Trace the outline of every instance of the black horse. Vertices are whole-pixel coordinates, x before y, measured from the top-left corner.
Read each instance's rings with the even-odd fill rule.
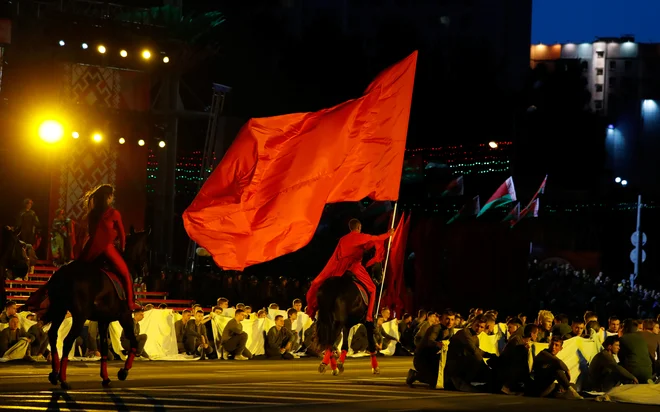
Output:
[[[132,316],[126,300],[120,298],[113,283],[99,262],[89,263],[75,260],[57,270],[46,285],[33,294],[25,305],[25,309],[39,312],[46,305],[45,313],[42,318],[44,324],[51,323],[48,334],[52,355],[52,371],[49,375],[49,381],[54,385],[60,384],[63,389],[71,389],[66,379],[68,356],[75,340],[80,334],[87,319],[98,322],[99,334],[102,357],[101,362],[101,375],[103,387],[111,384],[107,373],[108,331],[111,322],[118,321],[122,327],[131,347],[124,367],[119,370],[118,377],[121,381],[126,379],[136,354],[137,343]],[[56,348],[59,329],[68,312],[71,312],[72,326],[63,343],[62,360],[60,361]],[[146,247],[146,241],[138,241],[135,237],[146,238],[149,234],[145,232],[131,234],[132,241],[127,240],[126,256],[139,256],[138,247]]]
[[[368,349],[371,355],[371,364],[374,375],[380,373],[376,356],[376,347],[374,337],[374,331],[375,327],[373,322],[365,322],[367,307],[362,294],[357,285],[355,277],[349,270],[340,277],[332,277],[328,279],[319,287],[317,295],[318,307],[318,313],[316,325],[316,339],[319,349],[324,353],[324,357],[318,369],[320,373],[325,373],[329,361],[334,376],[344,372],[344,364],[349,345],[348,340],[350,329],[357,324],[363,323],[367,329]],[[343,341],[338,361],[333,355],[333,346],[343,331]]]

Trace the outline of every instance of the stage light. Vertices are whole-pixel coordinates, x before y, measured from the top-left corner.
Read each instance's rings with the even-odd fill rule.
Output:
[[[89,47],[87,43],[82,43],[81,47],[85,50],[89,48],[87,47]]]
[[[614,128],[614,125],[610,124],[609,126],[608,124],[608,129],[611,130],[615,129]]]
[[[97,49],[98,52],[102,54],[106,53],[106,47],[102,45],[99,45]]]
[[[146,60],[150,59],[151,57],[151,52],[148,50],[144,50],[142,53],[142,57]]]
[[[125,144],[126,141],[122,136],[119,140],[119,144],[123,144],[121,145]]]
[[[62,137],[64,133],[64,130],[62,125],[56,121],[52,120],[47,120],[42,123],[39,128],[39,137],[47,143],[55,143],[59,141]]]
[[[120,52],[120,56],[125,58],[125,56],[126,58],[128,54],[126,50],[121,50]]]
[[[162,61],[164,62],[162,63],[169,63],[170,60],[168,56],[164,56]]]
[[[97,143],[102,141],[102,135],[99,133],[95,133],[94,135],[93,133],[92,139]]]
[[[65,42],[64,40],[60,40],[59,43],[60,46],[65,46]]]
[[[615,181],[618,185],[619,182],[620,184],[622,180],[620,177],[617,177],[616,176]]]
[[[80,135],[79,134],[78,132],[74,131],[73,133],[72,131],[72,136],[74,139],[78,139]]]
[[[166,145],[167,144],[163,141],[160,141],[158,145],[160,148],[164,148]]]
[[[491,149],[495,149],[499,146],[498,145],[496,142],[492,141],[488,143],[488,144]]]
[[[145,141],[141,139],[138,141],[138,145],[140,146],[144,146],[145,145]]]

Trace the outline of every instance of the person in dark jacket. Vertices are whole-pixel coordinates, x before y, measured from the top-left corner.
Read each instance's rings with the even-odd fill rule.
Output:
[[[638,321],[631,319],[624,320],[623,335],[620,340],[621,349],[618,356],[623,367],[636,377],[639,382],[646,383],[652,378],[652,363],[647,344],[644,338],[643,333],[638,331]]]
[[[212,353],[213,349],[208,340],[206,327],[203,321],[204,319],[204,311],[198,310],[195,314],[194,320],[190,320],[186,323],[184,335],[184,346],[187,353],[197,356],[200,356],[203,360],[208,355]]]
[[[243,331],[241,323],[245,316],[244,311],[238,308],[235,312],[234,318],[229,321],[223,330],[222,339],[222,346],[227,356],[232,354],[235,360],[247,360],[251,358],[252,354],[246,347],[248,337],[246,332]]]
[[[608,336],[603,343],[604,349],[592,359],[589,365],[587,386],[591,391],[606,392],[621,384],[639,383],[636,377],[624,368],[618,364],[614,358],[614,355],[618,355],[620,348],[620,339],[616,336]]]
[[[294,358],[290,352],[294,341],[293,333],[284,326],[284,320],[282,315],[277,315],[275,318],[275,324],[268,332],[266,338],[266,344],[265,348],[266,356],[270,359],[285,359],[289,360]]]

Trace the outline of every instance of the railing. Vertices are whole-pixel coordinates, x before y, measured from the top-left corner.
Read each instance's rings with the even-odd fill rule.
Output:
[[[163,27],[178,21],[181,16],[181,8],[168,6],[149,8],[141,8],[93,0],[56,0],[52,1],[40,0],[18,0],[15,4],[14,14],[18,16],[32,16],[38,18],[46,18],[54,16],[68,15],[84,17],[101,20],[115,21],[138,25]]]

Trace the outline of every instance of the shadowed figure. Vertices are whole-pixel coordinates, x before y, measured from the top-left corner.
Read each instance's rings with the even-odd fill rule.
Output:
[[[319,288],[317,293],[318,311],[316,326],[316,341],[319,351],[325,355],[318,369],[323,374],[330,363],[333,375],[337,375],[343,372],[345,360],[349,346],[348,339],[350,329],[357,324],[364,323],[367,330],[368,350],[371,355],[372,372],[377,375],[379,371],[378,363],[375,355],[376,349],[374,338],[374,322],[365,322],[367,310],[367,305],[356,283],[356,279],[351,272],[347,271],[343,276],[327,278]],[[341,351],[338,361],[333,355],[333,346],[343,331],[343,337]]]
[[[103,386],[108,386],[110,382],[107,371],[108,331],[110,322],[119,321],[130,344],[130,350],[124,366],[118,373],[119,380],[125,380],[132,366],[137,347],[137,341],[134,332],[132,313],[125,298],[120,298],[113,283],[105,272],[111,271],[102,267],[103,260],[94,262],[74,261],[63,266],[55,272],[46,285],[33,293],[21,310],[27,310],[41,314],[44,324],[51,323],[48,335],[50,345],[52,349],[52,371],[49,375],[49,381],[54,385],[61,384],[62,389],[71,389],[66,380],[68,358],[73,344],[81,332],[86,320],[98,322],[101,355],[101,375]],[[71,313],[72,323],[71,328],[64,340],[61,362],[57,349],[58,331],[66,316],[67,311]],[[126,249],[126,256],[141,256],[140,251],[133,249],[146,247],[147,241],[134,239]],[[139,232],[130,237],[148,238],[149,232]],[[135,263],[129,260],[129,264]]]
[[[4,308],[6,302],[5,283],[7,270],[13,271],[15,277],[19,277],[24,278],[29,269],[28,260],[24,247],[25,243],[21,242],[15,230],[8,226],[4,226],[1,231],[0,238],[0,281],[2,285],[0,292],[0,307]]]

